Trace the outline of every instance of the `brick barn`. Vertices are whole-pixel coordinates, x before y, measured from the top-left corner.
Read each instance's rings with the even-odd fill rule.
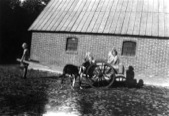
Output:
[[[62,67],[68,63],[72,63],[78,65],[80,65],[82,62],[86,52],[90,51],[96,59],[101,58],[107,58],[108,53],[112,48],[116,48],[119,56],[126,69],[130,65],[134,67],[135,75],[136,79],[142,78],[146,83],[156,84],[161,85],[165,85],[169,84],[169,0],[51,0],[42,12],[37,18],[28,30],[32,32],[31,55],[31,59],[38,61],[42,64],[50,66],[51,65]]]

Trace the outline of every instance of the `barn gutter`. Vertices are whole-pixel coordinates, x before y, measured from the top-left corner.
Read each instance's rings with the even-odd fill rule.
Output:
[[[143,38],[150,39],[155,39],[153,38],[158,39],[165,39],[169,40],[169,37],[165,36],[160,36],[146,35],[135,35],[129,34],[131,35],[127,34],[122,34],[108,33],[97,33],[83,32],[74,32],[60,31],[45,31],[41,30],[43,31],[39,30],[28,30],[33,33],[33,32],[38,33],[52,33],[67,34],[77,34],[81,35],[79,34],[90,35],[97,35],[112,36],[127,37]]]

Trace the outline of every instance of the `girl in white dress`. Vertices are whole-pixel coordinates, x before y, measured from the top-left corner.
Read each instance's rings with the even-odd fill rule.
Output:
[[[108,61],[107,62],[112,65],[112,66],[118,73],[119,68],[120,60],[117,54],[118,54],[116,50],[117,49],[114,49],[108,53]]]

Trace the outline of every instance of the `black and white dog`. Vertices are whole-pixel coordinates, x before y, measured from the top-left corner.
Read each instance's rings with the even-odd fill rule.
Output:
[[[63,70],[63,74],[61,75],[62,79],[61,78],[61,83],[62,85],[66,77],[70,77],[69,78],[71,81],[71,87],[74,87],[75,85],[76,80],[79,76],[79,85],[81,85],[80,76],[80,67],[78,66],[76,66],[72,64],[68,64],[64,66]]]

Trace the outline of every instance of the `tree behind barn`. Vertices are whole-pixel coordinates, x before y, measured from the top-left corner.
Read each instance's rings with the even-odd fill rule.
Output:
[[[39,14],[50,0],[0,0],[0,62],[3,63],[10,63],[15,61],[16,57],[20,57],[22,53],[21,43],[26,42],[30,45],[31,41],[31,33],[27,31],[30,26]]]

